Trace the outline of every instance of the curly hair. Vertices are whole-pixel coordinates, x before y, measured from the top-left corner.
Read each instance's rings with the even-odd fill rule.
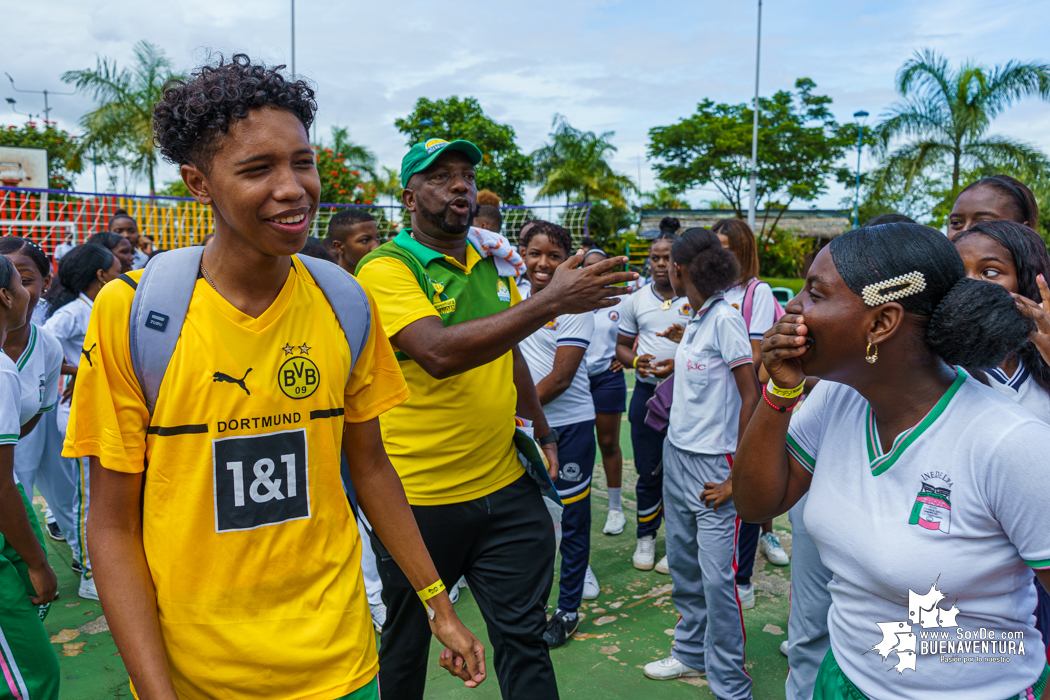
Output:
[[[520,243],[523,249],[527,249],[529,242],[537,235],[545,235],[551,243],[560,247],[566,252],[567,256],[571,256],[573,246],[570,233],[564,228],[554,223],[541,220],[536,220],[521,237]]]
[[[217,64],[204,66],[192,74],[189,80],[173,79],[164,85],[162,98],[153,109],[154,140],[166,159],[176,165],[191,164],[204,169],[217,148],[221,136],[227,134],[233,122],[247,117],[251,110],[268,106],[291,111],[309,132],[317,107],[314,90],[303,79],[290,82],[279,72],[286,66],[268,67],[262,64],[253,64],[246,54],[235,54],[228,62],[220,55]]]
[[[686,230],[673,244],[671,252],[672,260],[678,265],[687,268],[690,281],[700,294],[706,298],[729,287],[740,277],[740,265],[731,251],[722,247],[717,235],[705,228],[695,227]]]

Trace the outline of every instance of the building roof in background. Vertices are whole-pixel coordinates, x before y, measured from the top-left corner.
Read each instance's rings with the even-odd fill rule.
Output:
[[[777,226],[779,230],[787,231],[798,237],[825,238],[833,238],[852,229],[852,221],[849,213],[843,210],[801,209],[789,209],[783,213]],[[680,231],[693,227],[709,228],[721,219],[732,218],[736,216],[733,209],[682,210],[640,209],[640,238],[651,240],[659,231],[649,231],[658,227],[660,220],[667,216],[676,217],[681,225]],[[756,229],[761,230],[764,224],[770,227],[776,219],[776,214],[772,211],[767,218],[765,210],[756,213]]]

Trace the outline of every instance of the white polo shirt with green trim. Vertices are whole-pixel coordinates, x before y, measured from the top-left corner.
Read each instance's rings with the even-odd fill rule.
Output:
[[[960,372],[957,379],[924,419],[897,437],[889,453],[882,453],[872,408],[854,388],[822,380],[792,418],[787,440],[789,452],[814,473],[803,517],[824,564],[832,571],[829,631],[834,654],[845,675],[870,698],[956,699],[961,697],[1008,698],[1035,683],[1045,665],[1044,647],[1033,616],[1036,601],[1032,570],[1050,568],[1050,488],[1047,483],[1050,428],[1011,400]]]

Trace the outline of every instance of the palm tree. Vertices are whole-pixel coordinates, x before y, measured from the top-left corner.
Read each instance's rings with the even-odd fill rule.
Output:
[[[951,188],[948,194],[953,200],[959,189],[961,174],[967,171],[989,172],[1007,167],[1028,169],[1043,163],[1046,157],[1031,145],[1006,137],[987,133],[992,120],[1019,99],[1032,96],[1050,100],[1050,64],[1036,62],[1026,63],[1011,61],[990,69],[968,61],[955,70],[950,68],[946,59],[929,49],[917,53],[901,67],[896,76],[896,88],[905,100],[890,107],[883,122],[875,130],[877,154],[885,157],[876,177],[887,181],[894,172],[904,178],[906,191],[931,168],[951,168]],[[889,154],[890,140],[902,137],[908,141]]]
[[[117,62],[100,57],[94,70],[89,69],[70,71],[63,74],[62,80],[88,94],[99,103],[99,107],[83,116],[80,122],[86,133],[82,143],[85,148],[94,147],[107,154],[110,160],[128,166],[134,173],[147,175],[151,194],[155,193],[154,173],[157,159],[151,126],[153,105],[160,99],[164,84],[170,79],[183,77],[172,72],[171,63],[162,50],[147,41],[142,41],[134,46],[135,62],[134,68],[118,70]]]
[[[618,149],[609,141],[615,132],[605,132],[599,135],[573,128],[563,116],[555,115],[552,125],[551,142],[530,154],[534,164],[535,182],[542,185],[537,195],[541,197],[553,197],[564,193],[567,205],[574,194],[583,201],[607,200],[617,206],[624,206],[624,191],[636,191],[635,185],[628,177],[614,173],[606,157]]]
[[[340,127],[332,126],[332,141],[331,150],[339,156],[345,158],[345,166],[367,173],[372,181],[379,181],[376,169],[376,157],[368,148],[350,140],[347,127]]]

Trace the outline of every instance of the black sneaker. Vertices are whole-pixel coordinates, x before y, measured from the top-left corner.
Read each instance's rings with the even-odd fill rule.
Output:
[[[71,570],[78,574],[83,574],[84,570],[80,562],[74,559],[71,564]]]
[[[578,628],[580,623],[580,619],[578,613],[572,621],[565,618],[566,613],[559,610],[555,614],[548,622],[543,637],[549,648],[556,648],[565,644]]]
[[[47,530],[49,535],[51,539],[58,541],[63,541],[67,540],[56,523],[47,523]]]

